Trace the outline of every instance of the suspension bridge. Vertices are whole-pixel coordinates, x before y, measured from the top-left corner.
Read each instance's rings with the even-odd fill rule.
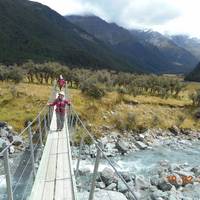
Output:
[[[136,200],[138,199],[135,194],[133,189],[128,185],[112,160],[106,156],[101,143],[88,130],[73,107],[67,108],[64,127],[61,131],[56,131],[56,116],[54,108],[51,108],[46,105],[31,123],[30,121],[28,125],[19,135],[22,137],[29,138],[26,142],[26,151],[17,158],[22,160],[21,165],[16,168],[15,164],[11,163],[9,156],[9,149],[13,142],[5,147],[0,153],[2,156],[1,162],[3,162],[5,178],[6,178],[6,189],[0,199],[11,200],[80,200],[95,200],[95,188],[99,165],[101,159],[106,160],[108,164],[113,170],[118,177],[123,182],[130,194],[132,199]],[[87,197],[81,197],[77,195],[80,188],[77,187],[82,151],[85,137],[89,137],[96,149],[96,157],[94,163],[94,167],[89,186],[89,192]],[[79,132],[80,128],[83,131],[80,139],[78,156],[76,158],[72,158],[72,147],[74,144],[73,140]],[[56,87],[54,85],[48,101],[51,102],[56,98]],[[65,88],[65,97],[70,98],[67,88]],[[72,159],[77,161],[74,165]]]

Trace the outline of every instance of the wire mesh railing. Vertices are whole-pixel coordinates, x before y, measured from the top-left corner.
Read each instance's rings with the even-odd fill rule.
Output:
[[[122,192],[126,195],[127,199],[136,200],[138,199],[135,193],[135,187],[134,182],[130,174],[126,174],[129,178],[124,179],[123,169],[120,168],[113,159],[108,158],[104,149],[102,142],[95,137],[95,135],[92,135],[78,114],[72,106],[68,114],[68,125],[70,133],[71,146],[72,154],[74,162],[75,173],[77,188],[78,195],[78,199],[85,200],[93,200],[95,196],[101,195],[105,196],[106,199],[110,199],[113,191],[117,191]],[[81,166],[81,162],[83,163]]]
[[[15,140],[14,140],[8,144],[4,143],[4,147],[0,154],[1,155],[0,162],[0,200],[20,200],[27,199],[27,196],[30,194],[31,190],[39,163],[41,158],[47,135],[48,129],[50,128],[51,118],[52,120],[53,109],[45,105],[43,108],[33,120],[27,124],[26,128],[17,136],[23,139],[23,143],[17,146]],[[50,102],[55,96],[55,84],[54,84],[49,100]],[[17,153],[10,154],[10,151],[13,147],[17,149]]]

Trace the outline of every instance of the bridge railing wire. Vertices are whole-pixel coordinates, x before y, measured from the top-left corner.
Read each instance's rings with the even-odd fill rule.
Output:
[[[87,199],[92,200],[95,194],[91,194],[91,190],[95,191],[96,185],[97,187],[105,190],[102,190],[106,193],[108,198],[110,198],[108,190],[119,190],[119,183],[125,187],[126,193],[127,198],[130,199],[139,200],[135,193],[134,184],[127,183],[122,174],[123,169],[120,169],[118,165],[113,160],[108,157],[103,149],[102,143],[90,132],[88,128],[75,110],[72,104],[68,113],[68,125],[70,132],[71,136],[71,146],[73,159],[76,160],[76,164],[74,165],[75,171],[75,175],[77,183],[77,188],[80,194],[80,199]],[[101,171],[107,165],[113,172],[113,182],[111,183],[107,182],[102,180]],[[96,152],[100,152],[100,159],[98,165],[97,162],[98,162],[96,158],[98,153]],[[90,169],[90,176],[87,171],[84,171],[87,164]],[[83,172],[80,170],[81,162],[84,162]],[[97,171],[93,170],[93,165],[97,165]],[[84,192],[88,191],[87,196],[83,197]],[[85,159],[86,160],[90,160],[90,163],[85,163]],[[68,98],[70,98],[69,91],[68,92]],[[131,178],[130,174],[127,175]],[[94,172],[96,173],[94,178]]]
[[[5,200],[9,199],[18,200],[27,199],[27,197],[30,193],[32,184],[33,184],[36,172],[37,171],[42,154],[46,139],[48,130],[49,130],[53,112],[53,109],[45,105],[38,114],[32,121],[28,123],[26,127],[18,136],[19,141],[14,140],[7,145],[5,144],[3,149],[0,153],[0,169],[5,169],[2,171],[0,171],[0,199]],[[56,92],[55,89],[55,82],[48,101],[48,102],[52,102],[55,97]],[[3,187],[4,183],[7,187]],[[23,141],[20,140],[21,137]]]

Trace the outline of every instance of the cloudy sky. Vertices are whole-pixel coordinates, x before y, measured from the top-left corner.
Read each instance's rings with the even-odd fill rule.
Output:
[[[200,0],[33,0],[47,5],[58,12],[63,15],[76,14],[94,14],[110,22],[115,22],[120,25],[129,28],[152,29],[163,33],[170,34],[180,34],[178,33],[188,34],[192,36],[200,37],[200,28],[199,24],[200,14]]]

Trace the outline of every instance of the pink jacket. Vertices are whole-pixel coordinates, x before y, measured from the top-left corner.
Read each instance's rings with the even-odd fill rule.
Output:
[[[58,84],[60,87],[64,87],[66,83],[64,79],[60,79],[58,80]]]
[[[65,107],[66,105],[70,105],[70,101],[68,100],[60,100],[57,98],[54,102],[49,104],[51,106],[56,106],[56,111],[55,109],[56,112],[61,114],[65,114]]]

